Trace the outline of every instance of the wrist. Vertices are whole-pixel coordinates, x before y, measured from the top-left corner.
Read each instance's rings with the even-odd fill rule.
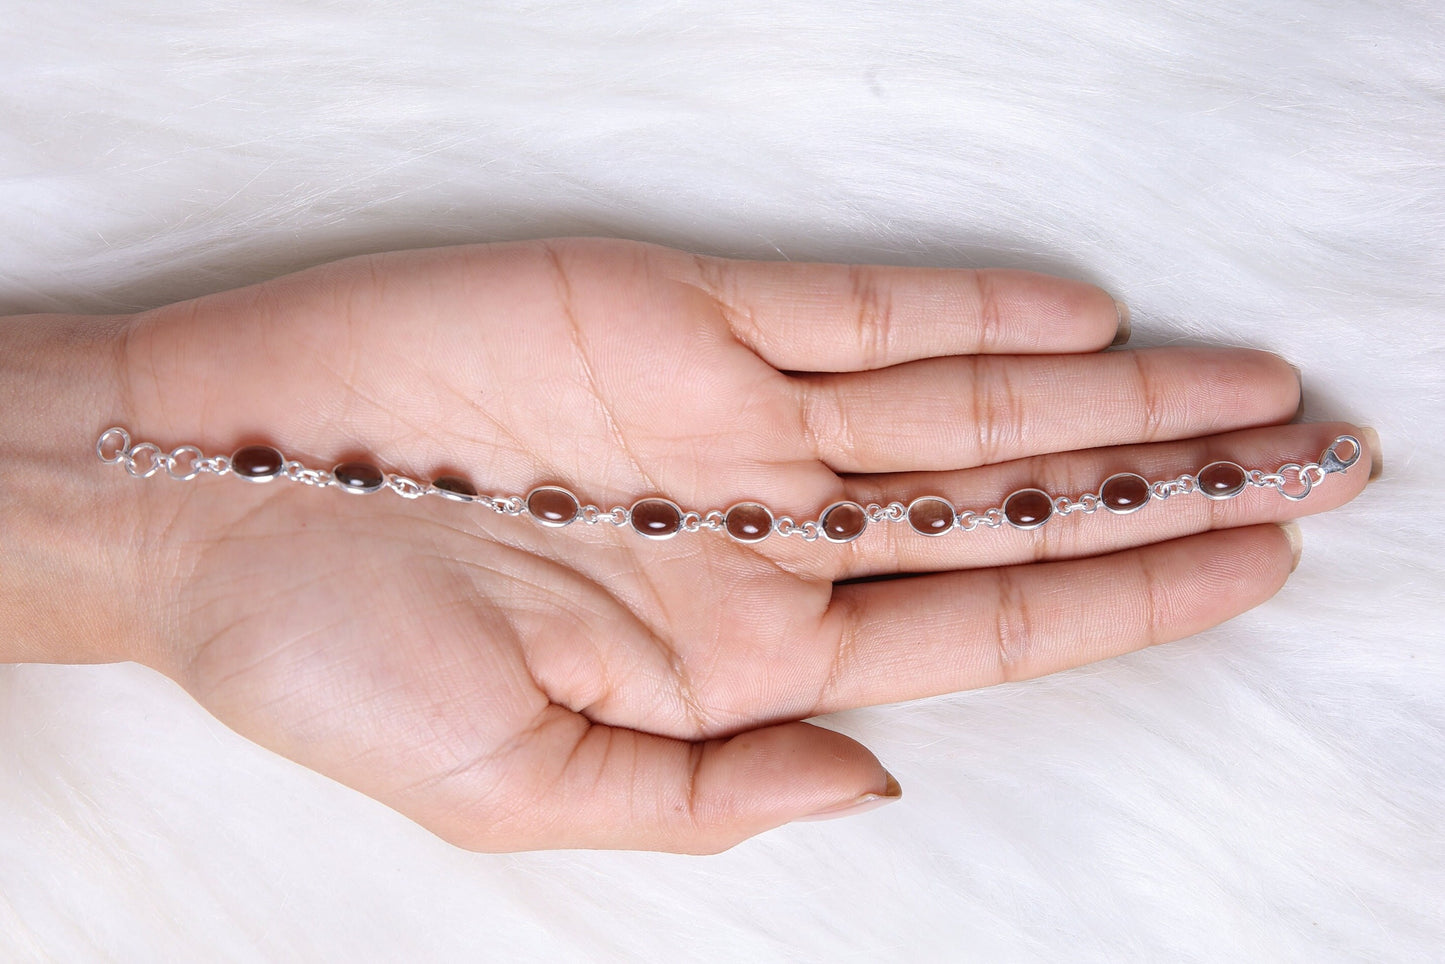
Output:
[[[133,659],[147,661],[153,624],[137,554],[136,523],[143,509],[134,490],[118,487],[93,454],[95,438],[104,426],[126,415],[119,361],[128,319],[121,317],[34,315],[0,319],[0,410],[6,414],[0,435],[0,542],[5,547],[0,572],[0,662],[106,662]]]

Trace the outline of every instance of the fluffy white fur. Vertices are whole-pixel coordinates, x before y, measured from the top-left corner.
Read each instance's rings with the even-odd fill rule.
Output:
[[[713,859],[603,852],[484,856],[454,850],[380,805],[248,744],[211,720],[170,683],[138,667],[0,667],[0,957],[9,960],[1207,960],[1435,960],[1445,953],[1445,789],[1441,461],[1445,296],[1445,19],[1431,3],[1062,2],[575,2],[204,3],[10,0],[0,47],[0,311],[132,309],[235,285],[355,252],[452,242],[597,232],[744,256],[1023,266],[1088,277],[1134,305],[1136,343],[1239,343],[1283,351],[1304,370],[1308,415],[1376,425],[1388,460],[1386,476],[1349,507],[1304,521],[1305,560],[1286,589],[1266,606],[1203,636],[1035,683],[847,714],[831,722],[869,745],[906,787],[902,803],[855,819],[788,826]]]

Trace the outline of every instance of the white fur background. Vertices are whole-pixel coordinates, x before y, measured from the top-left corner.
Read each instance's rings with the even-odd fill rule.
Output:
[[[1445,697],[1442,462],[1445,398],[1445,16],[1435,2],[1173,0],[912,2],[814,0],[469,2],[3,0],[0,4],[0,311],[135,309],[247,282],[343,255],[397,247],[581,233],[626,236],[738,256],[1034,267],[1098,281],[1133,304],[1136,345],[1183,341],[1256,345],[1285,353],[1305,372],[1307,417],[1373,424],[1382,435],[1387,475],[1344,510],[1304,520],[1304,564],[1273,602],[1209,634],[1041,681],[835,717],[832,723],[868,744],[906,787],[902,803],[854,819],[781,828],[717,858],[578,852],[491,856],[455,851],[382,806],[246,743],[212,721],[169,682],[137,667],[0,667],[0,960],[1166,961],[1421,961],[1445,959]]]

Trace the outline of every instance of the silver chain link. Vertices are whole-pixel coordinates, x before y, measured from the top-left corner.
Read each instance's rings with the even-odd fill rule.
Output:
[[[172,450],[166,458],[166,471],[170,478],[179,481],[188,481],[200,474],[201,470],[199,466],[204,457],[200,449],[192,445],[182,445]]]
[[[386,474],[384,485],[403,498],[409,500],[419,498],[428,493],[428,488],[420,482],[405,476],[394,474]]]
[[[786,537],[797,536],[806,542],[814,542],[822,536],[822,529],[820,523],[814,520],[808,520],[800,524],[795,523],[791,518],[786,516],[776,520],[774,524],[774,530],[779,536]]]
[[[1092,514],[1098,511],[1103,505],[1101,498],[1096,493],[1085,493],[1076,498],[1061,496],[1054,499],[1055,512],[1064,516],[1076,513]]]
[[[870,523],[876,524],[884,522],[902,522],[906,517],[908,506],[901,502],[895,501],[885,505],[870,502],[865,508],[865,516]]]
[[[334,484],[334,479],[330,471],[308,468],[298,461],[289,460],[283,464],[282,473],[288,480],[315,487],[324,487]]]
[[[1193,475],[1183,474],[1173,479],[1153,482],[1149,485],[1151,494],[1155,499],[1166,500],[1175,494],[1187,494],[1197,491],[1198,485],[1197,480]]]

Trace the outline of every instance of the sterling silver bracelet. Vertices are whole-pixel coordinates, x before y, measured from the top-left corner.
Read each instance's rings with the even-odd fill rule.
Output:
[[[689,510],[664,497],[645,497],[628,506],[601,507],[584,503],[566,487],[542,485],[520,494],[486,495],[465,479],[448,475],[424,482],[358,461],[346,461],[327,469],[309,468],[268,445],[247,445],[228,455],[205,455],[196,445],[181,445],[168,452],[153,442],[134,443],[126,429],[111,426],[100,435],[94,451],[103,462],[121,466],[134,478],[149,478],[161,473],[182,482],[204,475],[232,475],[251,483],[267,483],[279,478],[318,488],[334,487],[350,494],[368,494],[387,489],[408,500],[432,495],[453,502],[475,504],[507,516],[527,515],[542,526],[560,528],[576,522],[628,527],[647,539],[667,539],[681,532],[717,531],[740,543],[756,543],[772,535],[842,543],[859,538],[870,524],[906,522],[917,534],[932,537],[984,528],[1036,529],[1056,517],[1098,512],[1129,514],[1176,495],[1197,494],[1212,500],[1232,499],[1248,488],[1271,488],[1290,501],[1304,500],[1329,474],[1347,471],[1359,458],[1363,448],[1355,437],[1343,434],[1332,441],[1316,462],[1284,464],[1272,472],[1244,468],[1231,461],[1215,461],[1194,472],[1155,482],[1129,471],[1110,475],[1095,491],[1072,497],[1027,487],[1013,492],[998,506],[980,510],[963,509],[940,495],[922,495],[909,502],[867,503],[840,500],[825,507],[816,518],[799,522],[787,516],[778,517],[763,503],[744,501],[725,509]]]

